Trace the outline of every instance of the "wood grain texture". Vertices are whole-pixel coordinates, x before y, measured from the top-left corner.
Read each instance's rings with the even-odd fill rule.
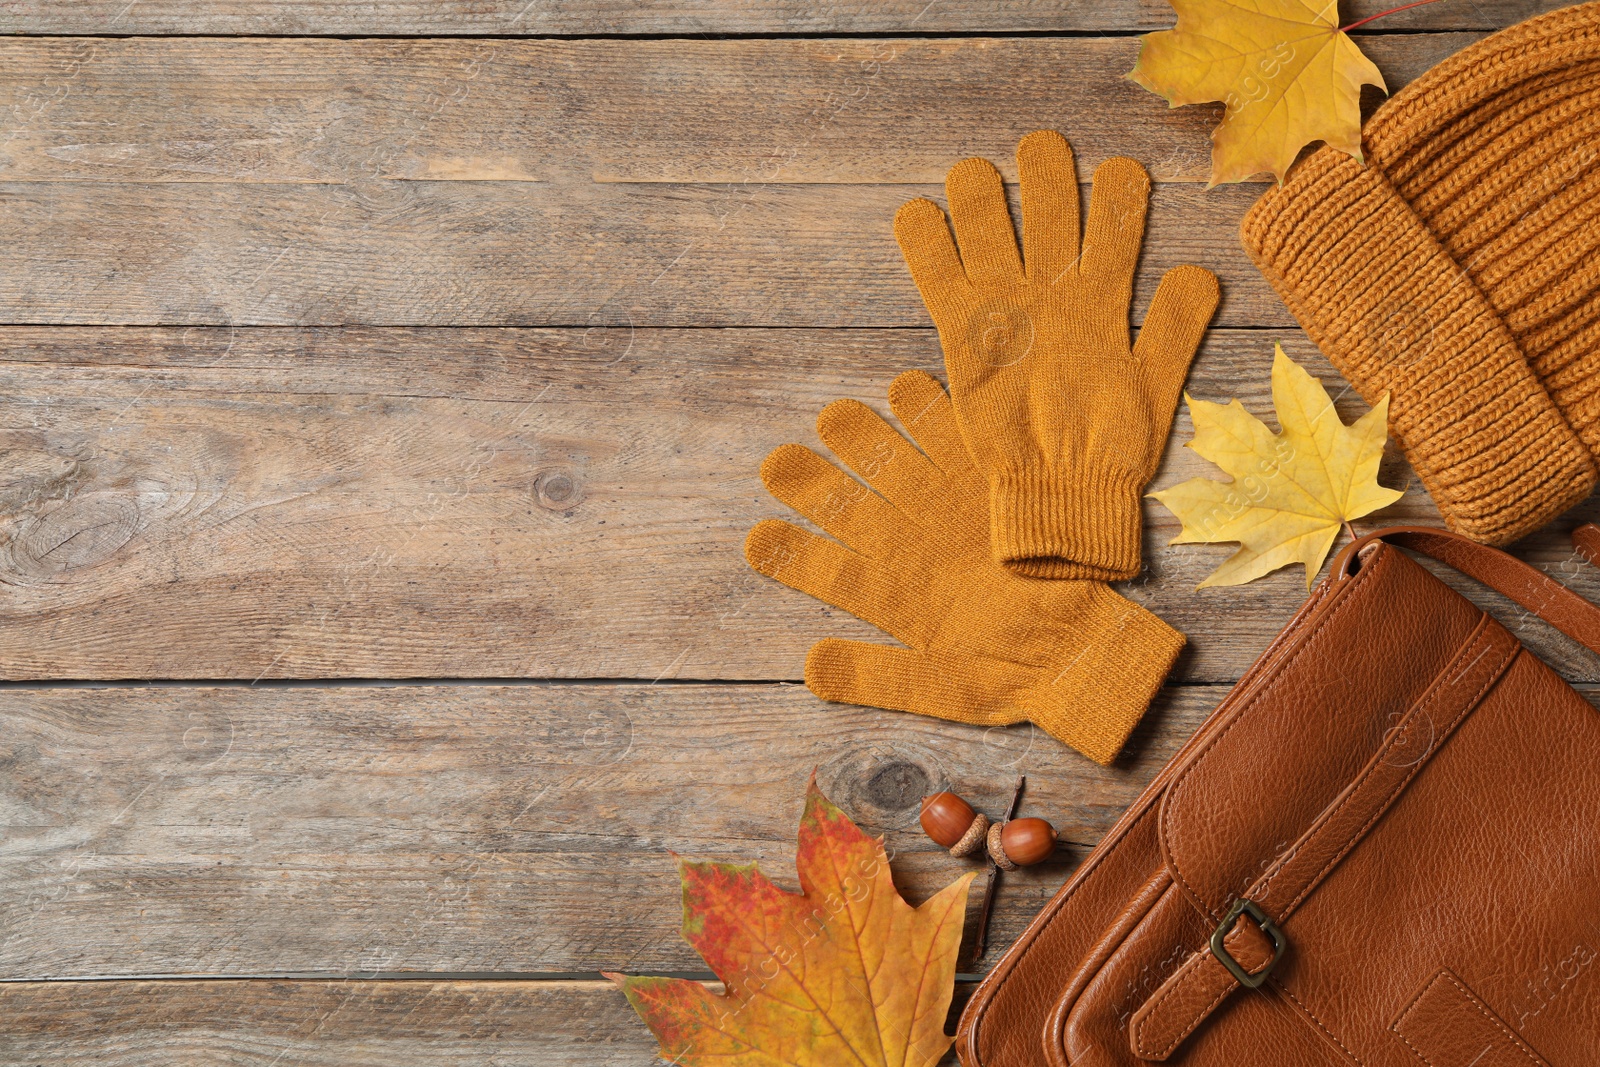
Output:
[[[0,1036],[11,1064],[95,1063],[97,1067],[425,1067],[637,1067],[656,1062],[657,1043],[614,985],[604,981],[220,980],[180,981],[23,982],[0,984]],[[957,982],[954,1008],[964,1004],[974,983]],[[956,1065],[953,1052],[940,1067]]]
[[[484,326],[924,326],[928,320],[890,232],[893,213],[915,195],[943,196],[934,186],[583,184],[500,182],[386,182],[355,185],[0,183],[0,324]],[[1193,182],[1156,185],[1136,296],[1142,309],[1165,270],[1187,261],[1215,270],[1224,285],[1220,325],[1292,325],[1291,316],[1238,244],[1237,223],[1263,186],[1239,185],[1208,192]]]
[[[838,0],[824,4],[753,0],[586,0],[580,3],[552,0],[385,0],[357,5],[333,0],[86,0],[8,0],[0,6],[0,33],[39,34],[113,33],[118,34],[389,35],[418,36],[463,35],[865,33],[892,32],[1124,31],[1170,27],[1174,13],[1164,0],[1116,0],[1104,4],[1054,0]],[[1552,0],[1477,0],[1469,4],[1444,4],[1400,13],[1384,21],[1388,27],[1413,29],[1495,29],[1557,6]],[[1341,6],[1348,21],[1395,6],[1382,0],[1356,0]]]
[[[1134,66],[1140,44],[1133,38],[1040,38],[565,41],[158,39],[13,39],[0,40],[0,116],[11,116],[0,138],[0,181],[332,183],[388,180],[722,183],[737,201],[770,184],[939,184],[952,163],[971,154],[993,158],[1012,179],[1019,137],[1039,127],[1060,127],[1077,145],[1084,179],[1106,157],[1128,154],[1146,163],[1158,180],[1204,181],[1209,174],[1210,132],[1219,115],[1213,107],[1174,108],[1122,76]],[[1395,90],[1481,33],[1374,36],[1363,43]]]
[[[611,983],[596,981],[420,981],[213,980],[10,983],[0,984],[0,1044],[7,1064],[94,1064],[100,1067],[436,1067],[636,1067],[655,1062],[656,1041]]]
[[[1103,769],[1028,726],[987,730],[904,714],[821,703],[798,685],[541,685],[0,690],[0,804],[7,846],[0,856],[0,973],[9,979],[111,976],[315,974],[344,976],[396,972],[704,972],[704,964],[680,937],[681,898],[672,855],[759,862],[779,884],[795,889],[794,842],[808,774],[866,830],[886,834],[898,885],[918,902],[969,869],[925,838],[916,823],[921,795],[951,787],[985,810],[1002,811],[1016,773],[1030,776],[1024,812],[1049,817],[1071,844],[1045,864],[1006,876],[997,899],[990,942],[1009,943],[1223,693],[1204,686],[1165,691],[1117,766]]]
[[[1132,61],[1131,40],[598,42],[191,41],[8,41],[10,125],[0,155],[0,193],[0,322],[78,324],[350,325],[916,326],[926,319],[889,233],[893,212],[914,194],[940,195],[936,183],[952,160],[979,151],[1008,163],[1018,132],[1044,124],[1067,127],[1092,163],[1131,150],[1174,179],[1206,173],[1204,109],[1170,110],[1117,75]],[[1163,270],[1184,261],[1215,269],[1225,285],[1220,325],[1291,325],[1287,312],[1237,244],[1237,223],[1261,185],[1205,191],[1187,179],[1156,185],[1139,292],[1146,298]],[[1464,45],[1471,33],[1374,38],[1398,81]],[[1085,66],[1101,95],[1085,100],[1064,94],[1048,72]]]
[[[1152,505],[1145,574],[1126,591],[1192,635],[1191,648],[1116,768],[1099,768],[1028,727],[988,730],[818,701],[792,680],[814,639],[877,632],[750,572],[738,549],[751,523],[781,513],[754,476],[767,449],[812,434],[815,411],[840,395],[876,405],[897,370],[939,367],[938,347],[889,235],[892,212],[968,154],[1010,164],[1016,138],[1039,126],[1061,127],[1078,145],[1082,173],[1119,152],[1143,159],[1159,179],[1137,307],[1168,265],[1199,261],[1221,274],[1227,298],[1189,386],[1264,414],[1271,339],[1333,384],[1347,416],[1360,410],[1237,248],[1236,224],[1260,185],[1202,193],[1214,108],[1172,110],[1120,78],[1138,50],[1131,33],[1172,24],[1165,0],[877,2],[340,0],[0,0],[0,34],[99,34],[91,39],[0,38],[0,241],[0,454],[0,678],[534,678],[527,684],[0,687],[0,1062],[222,1067],[644,1064],[655,1044],[615,990],[601,982],[427,980],[432,975],[704,971],[684,942],[672,854],[760,861],[788,886],[805,773],[892,848],[898,883],[918,901],[965,869],[917,832],[916,799],[946,786],[997,812],[1016,772],[1030,774],[1026,813],[1050,816],[1070,843],[1051,863],[1006,877],[994,916],[991,963],[1220,698],[1296,607],[1305,585],[1290,572],[1236,590],[1192,591],[1227,549],[1162,546],[1174,524]],[[1394,88],[1484,33],[1556,5],[1541,0],[1418,7],[1361,40]],[[1570,677],[1600,681],[1600,663],[1490,596],[1468,590]],[[1014,30],[1109,37],[559,40],[562,35],[1003,33]],[[1520,550],[1592,597],[1600,581],[1550,530]],[[162,35],[474,36],[467,40],[138,39]],[[1158,485],[1210,471],[1176,444],[1190,433],[1182,416]],[[354,975],[348,979],[137,980],[128,976]],[[1415,489],[1386,518],[1438,520]],[[1349,19],[1388,5],[1356,0]]]
[[[785,514],[756,477],[761,458],[786,440],[822,448],[812,429],[818,410],[845,395],[883,409],[887,383],[904,368],[941,369],[932,330],[288,330],[0,329],[0,678],[131,678],[458,677],[797,679],[808,646],[824,635],[884,639],[875,629],[750,571],[740,548],[755,521]],[[1148,501],[1147,574],[1126,591],[1192,637],[1175,677],[1185,681],[1234,681],[1301,602],[1306,585],[1294,569],[1240,588],[1195,590],[1229,548],[1167,545],[1176,522]],[[1300,333],[1212,331],[1189,379],[1192,394],[1218,400],[1236,396],[1266,418],[1272,339],[1328,382],[1348,420],[1365,408]],[[1600,592],[1600,572],[1579,566],[1555,529],[1530,540],[1527,550],[1592,596]],[[1362,525],[1439,519],[1397,456],[1383,478],[1409,491],[1401,502]],[[1218,472],[1181,445],[1193,431],[1181,413],[1156,488]],[[1600,513],[1593,501],[1574,512],[1565,528]],[[1600,670],[1580,659],[1578,677],[1600,679]],[[1533,645],[1557,654],[1532,626]]]

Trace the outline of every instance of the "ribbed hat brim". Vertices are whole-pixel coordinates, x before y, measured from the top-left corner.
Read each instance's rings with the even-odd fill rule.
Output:
[[[1589,494],[1597,479],[1595,458],[1562,402],[1598,404],[1592,374],[1574,373],[1571,349],[1582,337],[1563,337],[1558,360],[1530,360],[1518,338],[1530,339],[1526,308],[1560,303],[1580,329],[1595,285],[1587,272],[1578,277],[1592,292],[1561,293],[1562,278],[1538,292],[1480,287],[1484,257],[1459,262],[1451,247],[1474,235],[1444,228],[1451,203],[1429,192],[1451,182],[1471,181],[1480,201],[1493,199],[1479,183],[1504,174],[1472,163],[1504,147],[1507,137],[1472,137],[1472,124],[1496,123],[1513,130],[1520,116],[1501,114],[1531,96],[1523,87],[1562,78],[1561,71],[1600,62],[1600,2],[1540,17],[1482,41],[1437,66],[1382,106],[1365,127],[1368,165],[1325,146],[1307,157],[1251,208],[1240,229],[1244,246],[1314,341],[1369,403],[1389,393],[1392,430],[1450,526],[1475,539],[1501,545],[1542,526]],[[1536,247],[1549,236],[1549,225],[1527,212],[1500,221],[1495,240]],[[1593,229],[1574,240],[1597,242]],[[1534,92],[1553,96],[1548,84]]]

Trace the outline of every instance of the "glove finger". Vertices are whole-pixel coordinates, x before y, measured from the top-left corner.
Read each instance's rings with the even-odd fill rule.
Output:
[[[942,210],[929,199],[916,199],[904,204],[896,214],[894,222],[895,235],[915,284],[938,324],[938,309],[953,305],[970,289],[953,237]]]
[[[943,474],[945,499],[939,503],[940,510],[950,513],[981,515],[987,525],[989,489],[987,480],[973,461],[961,434],[954,406],[949,395],[937,379],[923,371],[907,371],[898,376],[890,386],[889,394],[891,410],[921,448]]]
[[[946,194],[966,276],[977,285],[1011,282],[1021,278],[1022,266],[1001,177],[993,165],[985,159],[971,158],[957,163],[947,175]]]
[[[896,508],[907,512],[924,513],[943,496],[945,477],[937,466],[877,413],[858,401],[845,399],[832,402],[818,416],[817,429],[821,440],[849,467]]]
[[[955,674],[934,668],[927,657],[916,651],[875,644],[830,638],[817,643],[808,654],[805,666],[805,682],[814,694],[825,700],[904,711],[948,720],[980,725],[1000,725],[1021,721],[1021,711],[996,704],[993,692],[969,674]]]
[[[1144,232],[1149,195],[1149,178],[1144,168],[1134,160],[1116,156],[1105,161],[1095,171],[1080,267],[1080,274],[1108,279],[1121,291],[1130,292]]]
[[[1017,155],[1020,178],[1023,236],[1023,265],[1030,280],[1048,285],[1075,268],[1079,249],[1079,198],[1073,153],[1066,139],[1054,131],[1042,130],[1027,134],[1019,144]]]
[[[1219,289],[1215,274],[1197,266],[1180,265],[1165,274],[1152,301],[1133,349],[1134,360],[1141,376],[1155,426],[1164,431],[1170,424],[1191,362],[1218,303]]]
[[[855,552],[874,558],[887,558],[892,542],[916,534],[888,502],[810,449],[796,444],[785,444],[773,450],[763,462],[760,471],[762,481],[772,495]]]
[[[948,393],[940,382],[925,371],[914,370],[901,373],[889,386],[890,409],[924,453],[947,477],[976,470],[961,436],[953,404]]]
[[[908,646],[921,640],[914,584],[902,586],[902,579],[915,584],[913,571],[885,567],[838,544],[781,520],[763,520],[752,529],[745,542],[745,558],[755,570],[872,624]]]

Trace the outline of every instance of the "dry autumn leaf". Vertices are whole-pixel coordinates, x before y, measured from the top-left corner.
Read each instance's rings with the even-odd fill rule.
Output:
[[[1359,103],[1361,86],[1369,83],[1387,91],[1380,72],[1339,26],[1336,0],[1170,0],[1179,18],[1174,29],[1144,35],[1139,60],[1127,77],[1166,99],[1172,107],[1214,101],[1225,102],[1225,116],[1213,133],[1211,186],[1244,180],[1267,171],[1281,180],[1303,146],[1317,140],[1362,159]]]
[[[1308,589],[1344,523],[1394,503],[1404,493],[1379,486],[1376,475],[1386,439],[1387,395],[1352,426],[1344,426],[1323,386],[1276,347],[1271,386],[1281,432],[1275,435],[1236,400],[1226,405],[1186,398],[1196,431],[1188,446],[1232,476],[1231,484],[1196,478],[1152,495],[1182,520],[1182,532],[1172,543],[1238,542],[1242,547],[1199,586],[1240,585],[1294,562],[1305,563]]]
[[[971,875],[967,874],[915,909],[895,891],[882,841],[867,836],[818,791],[813,776],[799,830],[797,863],[802,893],[783,892],[752,865],[679,861],[684,911],[683,935],[725,984],[726,994],[717,995],[695,980],[611,975],[660,1041],[661,1056],[679,1067],[839,1067],[934,1067],[954,1040],[944,1034]]]

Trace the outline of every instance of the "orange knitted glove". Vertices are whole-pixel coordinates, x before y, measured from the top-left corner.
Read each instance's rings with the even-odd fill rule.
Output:
[[[818,416],[818,433],[834,454],[870,484],[870,490],[802,445],[780,445],[762,463],[762,480],[776,497],[816,523],[837,542],[774,519],[757,524],[746,541],[745,554],[754,569],[872,623],[910,648],[832,639],[819,641],[806,658],[805,682],[821,698],[902,710],[973,724],[1002,725],[1028,719],[1097,762],[1110,763],[1159,687],[1185,640],[1181,634],[1100,582],[1043,580],[1014,574],[992,560],[989,550],[987,485],[966,453],[949,397],[933,377],[913,370],[898,377],[890,388],[890,406],[921,448],[921,452],[862,403],[837,400]]]
[[[1000,176],[985,159],[966,159],[950,170],[945,187],[958,247],[938,206],[926,199],[910,201],[896,214],[895,232],[908,266],[938,329],[961,433],[989,485],[992,550],[997,561],[1035,577],[1130,578],[1140,570],[1141,491],[1157,470],[1187,369],[1219,297],[1215,275],[1196,266],[1177,266],[1162,279],[1136,343],[1130,349],[1129,312],[1149,193],[1149,177],[1136,161],[1114,157],[1096,169],[1084,245],[1079,247],[1079,198],[1071,149],[1058,132],[1040,131],[1023,137],[1018,150],[1023,231],[1020,257]]]

